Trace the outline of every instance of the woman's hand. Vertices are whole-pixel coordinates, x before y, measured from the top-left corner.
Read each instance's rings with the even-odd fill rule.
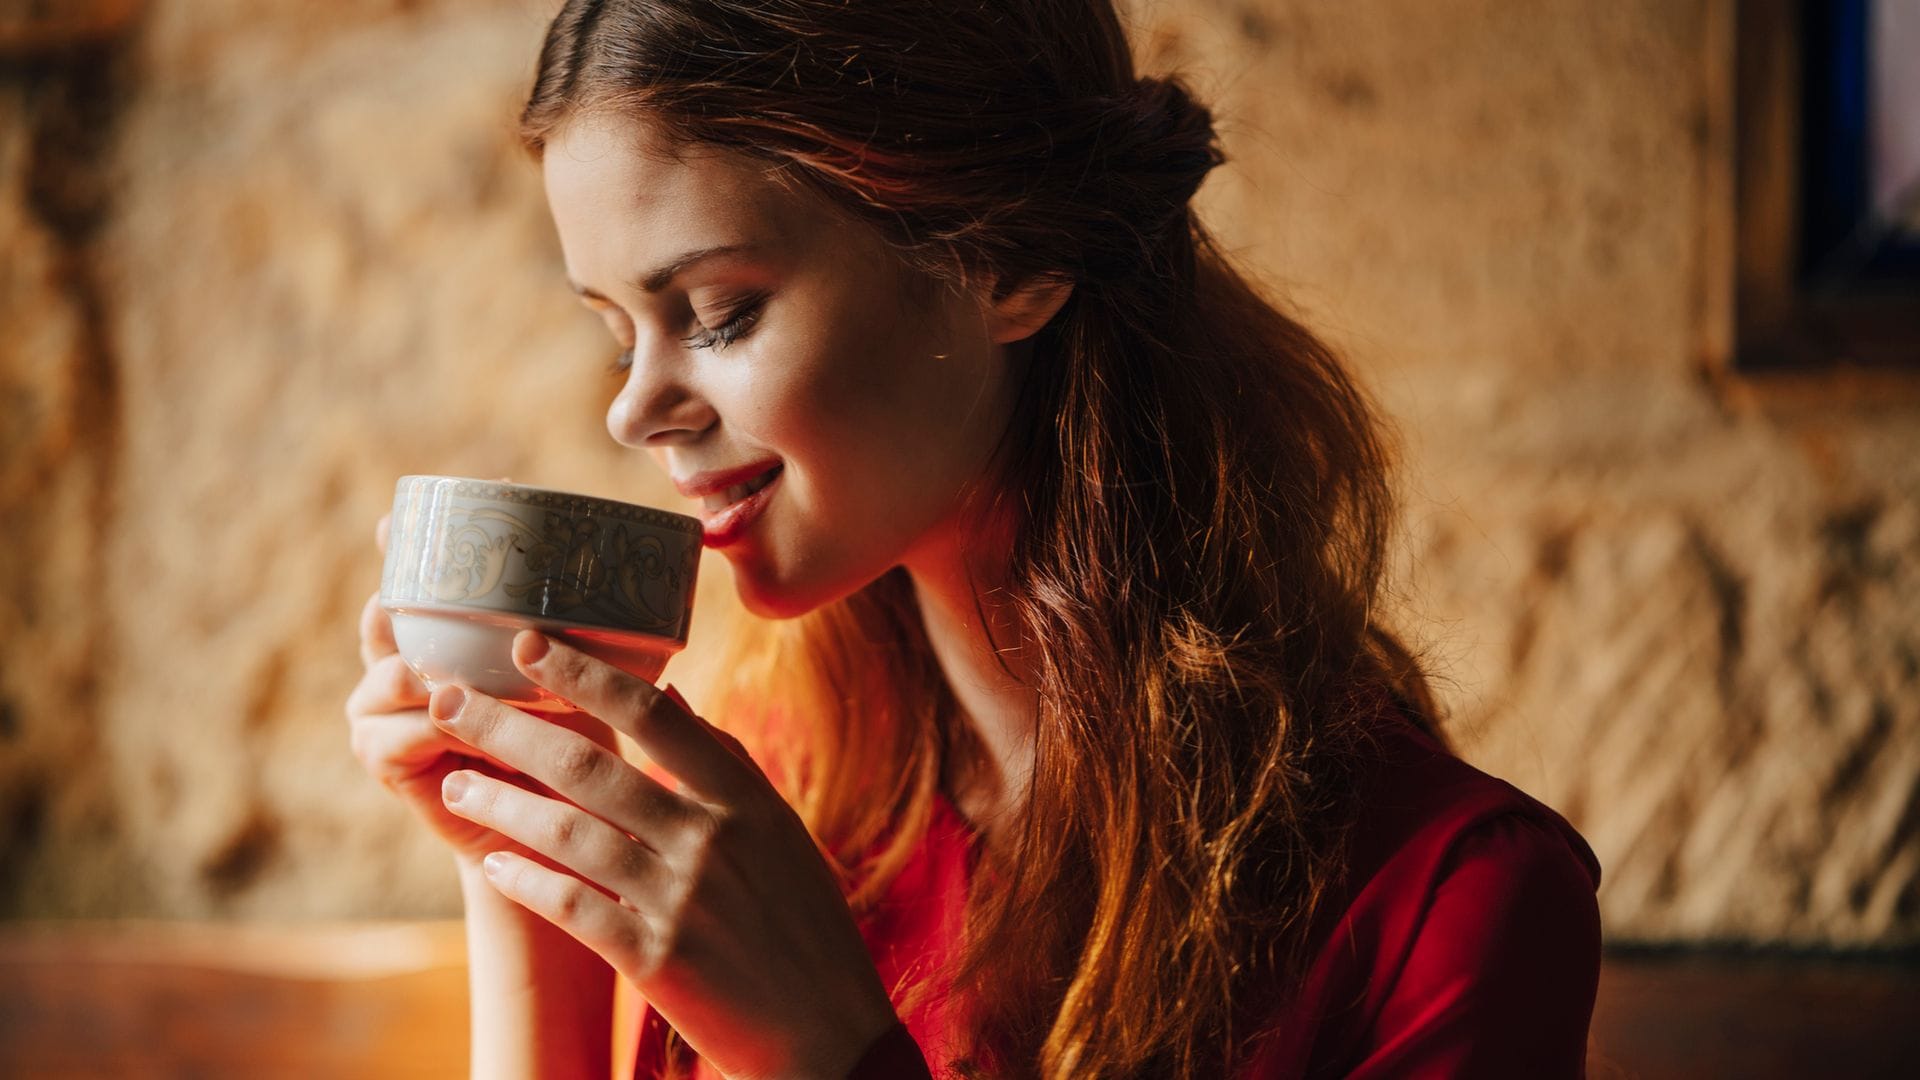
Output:
[[[872,1042],[897,1019],[837,884],[803,824],[738,742],[694,716],[651,684],[530,630],[515,638],[515,664],[532,680],[634,740],[651,760],[679,781],[677,791],[650,777],[593,738],[524,713],[476,691],[442,686],[431,697],[432,720],[471,749],[524,775],[520,779],[477,768],[446,771],[443,789],[447,809],[474,827],[510,838],[525,848],[500,850],[485,858],[487,880],[504,895],[560,927],[622,972],[695,1050],[728,1077],[844,1077]],[[562,872],[525,856],[526,850],[566,869]]]
[[[398,795],[454,853],[457,861],[475,865],[489,852],[518,847],[508,839],[447,810],[440,795],[444,776],[460,768],[478,770],[499,778],[513,775],[512,770],[437,727],[427,715],[428,689],[398,654],[390,618],[379,605],[377,591],[362,608],[359,630],[363,676],[349,696],[345,708],[352,750],[368,773]],[[388,518],[383,515],[376,527],[376,546],[385,551]]]

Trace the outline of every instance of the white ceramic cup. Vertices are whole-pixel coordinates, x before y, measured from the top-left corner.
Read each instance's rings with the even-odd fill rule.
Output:
[[[556,711],[566,706],[518,672],[511,659],[511,640],[521,628],[541,631],[649,681],[657,680],[668,658],[686,645],[701,545],[698,519],[638,505],[508,483],[439,476],[405,476],[397,484],[380,595],[391,620],[399,653],[429,687],[456,682],[531,711]]]

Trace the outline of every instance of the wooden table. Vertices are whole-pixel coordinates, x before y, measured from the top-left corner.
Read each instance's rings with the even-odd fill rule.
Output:
[[[275,926],[133,922],[0,924],[0,1077],[460,1077],[467,1071],[464,946],[458,922]],[[1911,963],[1615,954],[1606,963],[1594,1022],[1590,1073],[1596,1080],[1713,1077],[1906,1077],[1920,1073],[1920,968]]]

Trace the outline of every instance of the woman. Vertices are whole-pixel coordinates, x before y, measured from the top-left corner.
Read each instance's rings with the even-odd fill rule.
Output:
[[[455,686],[428,693],[393,656],[389,626],[371,602],[361,628],[368,673],[348,705],[357,751],[454,849],[467,904],[477,1073],[605,1075],[614,970],[646,1000],[630,1065],[637,1076],[1028,1076],[1579,1075],[1598,969],[1597,864],[1579,836],[1551,810],[1447,754],[1421,670],[1381,624],[1377,601],[1392,505],[1379,420],[1334,355],[1245,283],[1190,213],[1187,200],[1220,159],[1209,115],[1175,81],[1136,78],[1109,0],[1005,0],[944,4],[571,0],[552,22],[522,130],[544,176],[572,285],[621,345],[610,434],[650,453],[701,511],[752,619],[729,638],[728,685],[708,711],[750,747],[694,716],[683,700],[531,633],[516,642],[516,663],[581,711],[555,726]],[[616,729],[633,737],[660,769],[643,774],[607,749]]]

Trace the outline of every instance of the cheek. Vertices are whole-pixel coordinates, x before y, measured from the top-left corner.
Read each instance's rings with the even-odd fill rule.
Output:
[[[770,450],[782,457],[803,464],[830,443],[830,435],[836,410],[831,399],[805,377],[805,373],[788,366],[774,373],[744,376],[726,395],[726,399],[716,403],[733,431],[747,442]]]
[[[919,523],[979,473],[1005,421],[1004,355],[988,343],[930,325],[942,320],[886,303],[863,304],[843,296],[807,309],[817,314],[785,333],[765,339],[726,382],[713,387],[723,413],[740,438],[764,447],[789,461],[797,501],[816,511],[884,516],[888,509]]]

